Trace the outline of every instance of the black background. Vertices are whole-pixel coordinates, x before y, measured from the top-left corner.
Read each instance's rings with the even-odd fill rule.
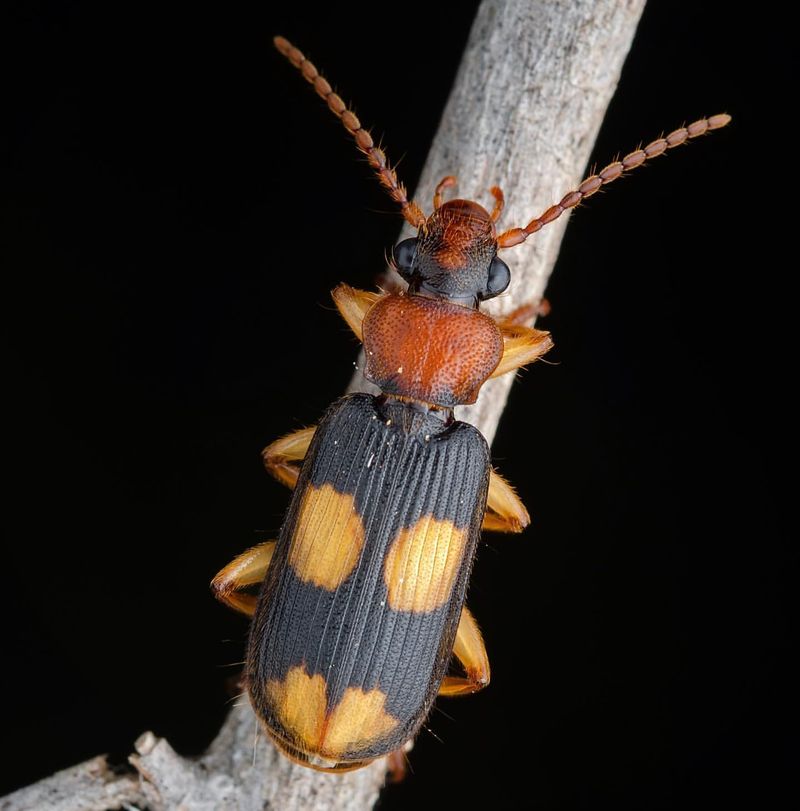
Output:
[[[311,56],[383,141],[413,190],[468,33],[474,4],[458,4],[457,14],[432,3],[267,10],[263,4],[37,3],[16,5],[4,94],[10,159],[2,178],[3,291],[7,537],[2,558],[3,746],[2,793],[105,750],[121,762],[138,734],[149,727],[185,753],[199,753],[221,725],[242,651],[247,623],[212,600],[207,582],[233,555],[277,531],[288,496],[261,468],[259,449],[286,431],[313,423],[349,381],[356,344],[331,307],[328,291],[340,280],[369,289],[401,222],[340,127],[270,44],[271,35],[283,32]],[[788,536],[794,496],[794,324],[791,130],[783,128],[794,44],[785,22],[735,15],[728,3],[653,2],[647,9],[593,157],[599,164],[684,121],[725,110],[734,124],[612,186],[573,215],[550,289],[554,365],[538,364],[516,383],[493,449],[498,468],[517,486],[535,521],[523,537],[487,537],[480,550],[469,595],[493,661],[493,684],[480,696],[440,702],[414,749],[408,781],[384,794],[383,809],[441,805],[551,809],[704,807],[737,801],[774,805],[785,790],[795,791],[798,710],[790,658],[796,631],[789,610],[797,560]]]

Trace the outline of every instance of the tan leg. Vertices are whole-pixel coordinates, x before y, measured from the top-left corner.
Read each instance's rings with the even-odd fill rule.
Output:
[[[276,541],[268,541],[251,548],[237,557],[217,574],[211,582],[211,587],[217,599],[237,611],[252,616],[255,610],[257,599],[254,595],[240,592],[244,588],[260,583],[264,578],[273,555]]]
[[[490,680],[490,666],[480,631],[476,622],[468,608],[464,605],[457,632],[453,650],[454,655],[464,669],[467,677],[445,676],[439,691],[439,696],[457,696],[476,692],[487,686]]]
[[[393,784],[401,782],[405,779],[408,771],[408,759],[407,752],[410,748],[407,744],[399,749],[395,750],[388,755],[386,760],[387,772],[387,779],[389,783]]]
[[[340,283],[331,293],[338,310],[345,321],[355,334],[359,340],[363,342],[362,322],[366,313],[381,296],[381,293],[364,291],[351,287],[344,283]]]
[[[512,487],[497,471],[491,470],[486,511],[481,529],[492,531],[507,532],[520,532],[530,524],[530,517],[524,505]]]
[[[528,326],[536,317],[546,317],[551,311],[551,306],[549,301],[545,298],[540,299],[522,304],[501,318],[501,324],[509,326]]]
[[[262,451],[262,458],[268,472],[279,481],[291,489],[295,488],[300,469],[300,463],[304,459],[310,445],[316,426],[298,430],[282,437],[272,443]]]
[[[503,355],[497,367],[490,377],[497,377],[535,361],[548,351],[553,345],[549,332],[539,330],[513,323],[513,321],[503,321],[498,324],[504,343]]]

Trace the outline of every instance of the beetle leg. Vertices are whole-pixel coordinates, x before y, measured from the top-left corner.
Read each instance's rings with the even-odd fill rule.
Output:
[[[262,458],[268,472],[280,482],[291,489],[295,487],[300,470],[300,463],[304,459],[316,428],[314,425],[308,428],[300,429],[282,437],[268,445],[262,452]]]
[[[381,297],[382,293],[363,291],[341,282],[331,293],[338,310],[345,321],[355,334],[358,339],[363,342],[362,322],[367,312],[377,300]]]
[[[486,512],[482,524],[482,529],[491,531],[508,532],[521,532],[530,522],[530,517],[524,505],[517,495],[512,486],[498,473],[492,468],[490,475]]]
[[[215,576],[210,585],[217,599],[237,611],[252,616],[255,610],[257,599],[254,595],[240,592],[245,588],[259,583],[264,579],[275,549],[275,541],[268,541],[257,545],[238,556]]]
[[[551,310],[550,302],[545,298],[541,298],[520,305],[501,318],[500,324],[503,325],[513,326],[518,325],[525,326],[530,324],[534,318],[547,316]]]
[[[536,360],[544,354],[552,347],[553,343],[549,332],[539,330],[516,323],[512,320],[506,320],[497,323],[504,341],[504,348],[502,358],[491,376],[493,378],[524,366]]]
[[[407,290],[408,285],[402,279],[396,271],[389,272],[387,269],[377,277],[376,281],[381,290],[382,294],[387,294],[404,295]]]
[[[387,779],[389,783],[394,784],[401,782],[405,779],[408,771],[408,759],[407,752],[410,751],[412,741],[402,747],[392,752],[388,755],[386,760],[387,772]]]
[[[439,691],[439,696],[457,696],[476,692],[487,686],[490,680],[490,667],[488,658],[479,628],[471,612],[464,605],[460,619],[453,649],[453,654],[464,669],[467,677],[445,676]]]

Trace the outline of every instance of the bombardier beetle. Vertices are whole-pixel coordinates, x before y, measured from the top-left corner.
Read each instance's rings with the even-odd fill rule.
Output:
[[[220,601],[252,617],[244,677],[247,693],[260,722],[279,749],[292,760],[321,771],[344,772],[400,751],[418,733],[436,698],[477,692],[488,684],[491,671],[478,624],[464,603],[471,566],[482,529],[518,533],[529,523],[529,514],[511,486],[492,468],[487,442],[475,427],[454,419],[454,406],[473,403],[486,379],[514,371],[540,358],[553,345],[549,333],[524,325],[533,312],[527,307],[499,321],[480,311],[481,303],[504,292],[510,283],[510,270],[497,251],[517,245],[611,181],[674,146],[729,123],[726,113],[700,119],[632,152],[587,179],[527,225],[496,232],[504,201],[500,188],[490,189],[495,202],[491,211],[470,200],[443,198],[455,178],[445,177],[436,188],[430,217],[409,198],[382,150],[310,61],[283,37],[274,38],[275,47],[297,68],[344,126],[417,236],[395,246],[392,264],[409,286],[402,292],[365,292],[341,283],[332,293],[336,306],[365,348],[364,376],[381,390],[378,396],[361,393],[344,396],[329,407],[318,426],[296,431],[274,442],[262,452],[267,471],[294,491],[279,537],[243,553],[217,574],[211,585]],[[261,583],[258,597],[246,591]],[[462,672],[449,672],[453,659]]]

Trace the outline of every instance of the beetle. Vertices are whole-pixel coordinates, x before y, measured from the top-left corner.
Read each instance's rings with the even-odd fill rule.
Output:
[[[399,751],[417,734],[436,698],[477,692],[489,683],[490,668],[479,627],[464,602],[472,563],[482,529],[520,533],[529,523],[528,513],[512,487],[492,468],[487,442],[475,427],[454,419],[454,407],[475,402],[484,381],[535,362],[553,345],[549,333],[526,326],[535,309],[526,306],[498,321],[480,310],[481,303],[505,291],[512,275],[497,251],[517,245],[620,175],[688,140],[726,125],[731,117],[721,114],[694,121],[604,167],[525,226],[497,232],[504,201],[502,190],[492,187],[493,210],[466,199],[444,199],[455,178],[447,176],[437,185],[429,217],[408,195],[383,151],[305,55],[282,37],[274,38],[275,47],[297,68],[344,126],[407,221],[419,233],[395,246],[391,262],[408,286],[405,291],[366,292],[341,283],[332,293],[338,311],[365,347],[364,377],[379,388],[380,395],[350,394],[332,403],[318,425],[285,435],[262,451],[267,471],[294,491],[278,540],[262,543],[239,556],[216,575],[211,586],[220,601],[252,617],[244,677],[248,697],[266,732],[282,752],[296,762],[322,771],[344,772]],[[462,667],[463,675],[448,672],[453,658]],[[247,591],[261,583],[258,597]]]

